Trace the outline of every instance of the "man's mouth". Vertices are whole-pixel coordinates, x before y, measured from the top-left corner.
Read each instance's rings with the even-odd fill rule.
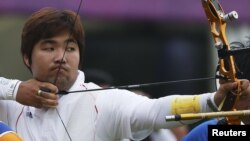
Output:
[[[53,68],[52,66],[52,71],[58,72],[59,73],[68,71],[66,70],[68,69],[64,66],[54,66]]]

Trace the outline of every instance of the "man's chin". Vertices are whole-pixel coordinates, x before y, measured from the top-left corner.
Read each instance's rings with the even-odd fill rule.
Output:
[[[66,77],[60,77],[60,76],[56,78],[55,76],[51,76],[53,77],[48,78],[46,82],[48,82],[55,85],[56,87],[57,85],[57,88],[61,91],[67,91],[71,86],[71,85],[69,81]]]
[[[70,88],[69,83],[68,81],[62,80],[57,80],[56,84],[55,84],[58,88],[60,91],[66,91]]]

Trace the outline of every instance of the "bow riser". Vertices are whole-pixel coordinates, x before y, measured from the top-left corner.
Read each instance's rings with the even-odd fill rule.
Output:
[[[240,89],[240,82],[237,78],[236,76],[236,72],[234,58],[232,55],[228,55],[228,53],[231,49],[231,48],[227,39],[226,32],[226,22],[234,20],[238,18],[238,14],[234,11],[228,14],[225,14],[221,6],[218,1],[219,0],[202,0],[202,5],[203,7],[209,22],[213,39],[214,39],[215,45],[218,51],[219,61],[219,72],[221,76],[227,79],[232,82],[237,82],[238,84],[238,88],[228,94],[222,103],[222,106],[220,106],[219,110],[226,111],[230,110],[232,111],[236,111],[236,106],[239,99],[241,90]],[[238,118],[232,117],[226,117],[228,124],[240,124],[240,120]]]

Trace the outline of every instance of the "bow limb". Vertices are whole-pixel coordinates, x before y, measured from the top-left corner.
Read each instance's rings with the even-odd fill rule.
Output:
[[[219,0],[202,0],[202,4],[207,17],[211,28],[211,32],[215,43],[215,47],[218,49],[219,63],[219,72],[221,76],[232,82],[237,82],[239,87],[235,90],[227,94],[220,107],[219,106],[219,110],[226,111],[236,111],[236,105],[239,99],[241,92],[240,86],[240,82],[237,78],[236,76],[236,72],[234,58],[233,56],[228,54],[228,53],[231,49],[226,35],[226,23],[231,20],[237,19],[238,17],[237,13],[234,11],[228,14],[225,14],[221,6],[218,1]],[[226,117],[228,124],[240,124],[240,120],[238,118],[234,117]]]

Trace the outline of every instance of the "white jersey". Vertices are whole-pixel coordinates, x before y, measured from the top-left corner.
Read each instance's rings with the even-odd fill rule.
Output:
[[[146,97],[138,95],[126,90],[121,90],[115,89],[113,90],[108,90],[73,93],[59,97],[59,104],[56,109],[50,109],[44,108],[40,109],[22,105],[15,101],[7,100],[0,100],[0,119],[6,123],[23,138],[24,141],[70,141],[70,137],[72,141],[125,141],[126,139],[141,140],[150,134],[153,130],[163,128],[171,128],[182,124],[178,122],[165,122],[165,115],[171,115],[171,100],[176,96],[169,96],[158,99],[150,99]],[[76,81],[69,91],[92,89],[101,88],[93,83],[84,83],[84,75],[80,70]],[[202,94],[200,100],[201,112],[208,112],[212,110],[206,105],[206,100],[211,94]],[[184,121],[189,123],[194,121]]]

